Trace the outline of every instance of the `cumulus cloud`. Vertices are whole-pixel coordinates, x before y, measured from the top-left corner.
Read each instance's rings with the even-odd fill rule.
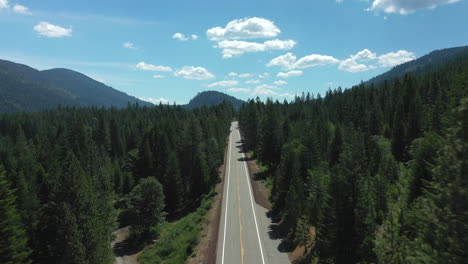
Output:
[[[366,71],[375,68],[375,66],[361,63],[359,62],[364,62],[368,61],[375,60],[377,57],[376,53],[372,53],[370,50],[366,49],[363,50],[357,53],[342,61],[341,62],[338,69],[350,72],[357,72]]]
[[[0,0],[0,9],[5,8],[9,8],[8,0]]]
[[[340,62],[339,69],[350,72],[358,72],[370,70],[379,67],[392,67],[412,60],[416,58],[415,54],[411,52],[404,50],[400,50],[396,52],[392,52],[378,56],[377,54],[372,52],[367,49],[361,51]]]
[[[438,5],[455,3],[461,0],[419,0],[415,1],[405,0],[373,0],[372,5],[365,10],[370,11],[382,11],[386,13],[396,13],[404,15],[412,13],[420,9],[432,9],[438,6]]]
[[[295,69],[300,68],[300,69],[312,67],[325,65],[330,64],[334,64],[339,62],[339,60],[331,56],[315,54],[311,54],[300,59],[296,62],[295,61],[294,67]]]
[[[153,75],[153,78],[157,79],[161,79],[166,77],[163,75]]]
[[[238,73],[234,72],[230,72],[228,75],[228,76],[233,77],[237,77],[238,75]]]
[[[230,22],[224,27],[215,27],[208,29],[206,33],[208,38],[213,41],[234,40],[244,39],[263,38],[270,38],[275,37],[281,32],[278,27],[276,27],[272,21],[263,18],[255,17],[251,17],[253,18],[236,19]]]
[[[381,67],[392,67],[412,60],[416,58],[415,54],[411,52],[404,50],[400,50],[396,52],[392,52],[385,54],[384,54],[378,57],[378,62]]]
[[[267,65],[269,67],[278,66],[285,70],[302,69],[306,68],[331,64],[339,63],[339,60],[331,56],[315,54],[308,55],[303,57],[298,60],[295,55],[291,53],[288,53],[277,57],[271,60]]]
[[[41,35],[43,36],[50,37],[57,37],[55,38],[61,37],[72,36],[72,29],[70,28],[65,28],[55,25],[52,24],[48,22],[40,22],[39,24],[35,25],[33,29]]]
[[[292,70],[294,71],[284,72],[279,72],[277,75],[277,77],[283,78],[287,78],[297,76],[299,76],[303,74],[303,71],[299,70]]]
[[[175,72],[175,76],[187,79],[201,80],[205,80],[214,78],[215,76],[203,67],[185,66]]]
[[[284,85],[289,83],[288,82],[281,80],[277,80],[279,81],[275,81],[274,84],[278,86]]]
[[[131,42],[127,41],[128,42],[123,43],[123,47],[127,48],[128,49],[137,50],[138,48],[136,45]]]
[[[170,101],[164,98],[152,98],[150,97],[146,98],[138,97],[138,99],[148,102],[149,102],[155,105],[164,104],[168,104]]]
[[[175,39],[179,40],[180,41],[187,41],[188,39],[184,34],[180,33],[177,33],[173,34],[172,38]]]
[[[234,86],[238,85],[238,81],[232,80],[228,80],[224,81],[221,81],[213,83],[208,85],[208,87],[227,87]]]
[[[16,4],[15,6],[14,4],[13,11],[16,13],[28,15],[29,15],[33,14],[29,11],[28,7],[22,5]]]
[[[139,62],[136,66],[137,69],[149,71],[154,71],[169,72],[173,70],[170,67],[166,66],[162,66],[158,65],[148,64],[144,62]]]
[[[180,41],[188,41],[189,39],[196,40],[198,39],[198,35],[192,34],[190,37],[178,32],[178,33],[173,34],[172,38],[175,39],[179,40]]]
[[[246,84],[256,84],[260,83],[260,80],[253,79],[245,81]]]
[[[226,91],[236,93],[238,92],[249,93],[251,90],[248,88],[230,88]]]
[[[293,48],[296,43],[294,40],[280,40],[277,39],[273,40],[269,40],[262,43],[244,41],[236,40],[225,40],[220,42],[213,47],[222,49],[223,58],[231,58],[245,53],[256,52],[260,52],[270,50],[289,50]]]
[[[270,67],[275,66],[281,67],[284,70],[290,71],[296,69],[302,69],[311,67],[335,64],[339,64],[338,69],[350,72],[358,72],[370,70],[379,67],[390,67],[415,59],[415,54],[405,50],[400,50],[396,52],[392,52],[378,56],[375,52],[371,52],[369,49],[365,49],[342,60],[326,55],[313,54],[303,57],[298,60],[294,54],[290,53],[285,54],[272,59],[266,66]],[[277,75],[279,77],[286,78],[287,74],[282,72]]]

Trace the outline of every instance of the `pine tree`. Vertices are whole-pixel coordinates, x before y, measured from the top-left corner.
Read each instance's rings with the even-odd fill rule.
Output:
[[[149,239],[151,235],[150,231],[151,227],[161,223],[164,219],[165,215],[163,211],[165,206],[164,201],[164,197],[162,185],[153,177],[148,177],[141,180],[140,182],[132,191],[128,196],[127,200],[128,208],[132,217],[131,232],[132,236],[138,239]]]
[[[31,252],[27,245],[27,240],[26,233],[21,223],[21,218],[16,206],[16,199],[14,191],[11,187],[11,185],[4,174],[3,168],[0,167],[0,238],[0,263],[11,264],[15,264],[30,263],[29,257]]]
[[[182,202],[185,196],[184,190],[178,162],[175,152],[171,151],[167,159],[167,169],[165,174],[163,178],[164,191],[166,203],[167,207],[166,207],[168,212],[171,213],[177,210],[182,206]]]

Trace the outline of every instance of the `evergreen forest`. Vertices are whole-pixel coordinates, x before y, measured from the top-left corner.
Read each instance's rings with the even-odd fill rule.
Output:
[[[239,117],[246,147],[265,168],[266,180],[271,186],[272,210],[284,233],[284,242],[292,247],[302,246],[306,249],[300,263],[467,263],[468,212],[467,207],[468,193],[468,57],[466,53],[423,73],[413,74],[409,73],[378,83],[362,83],[349,89],[330,90],[324,95],[303,94],[291,102],[250,100],[240,108]]]
[[[25,263],[114,263],[114,258],[111,247],[112,233],[117,227],[129,225],[132,240],[141,243],[149,242],[157,236],[153,227],[167,220],[179,218],[195,210],[219,180],[219,167],[223,160],[224,150],[231,121],[235,113],[231,104],[224,103],[217,106],[203,107],[190,111],[178,106],[141,107],[136,104],[125,109],[85,108],[69,107],[30,113],[13,113],[0,115],[0,211],[2,218],[0,224],[0,263],[16,264]]]

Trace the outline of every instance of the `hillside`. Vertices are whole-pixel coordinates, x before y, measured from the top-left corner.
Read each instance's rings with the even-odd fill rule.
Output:
[[[436,69],[443,65],[448,63],[452,60],[458,59],[464,55],[468,55],[468,46],[459,47],[449,48],[438,50],[433,51],[426,55],[414,60],[404,63],[400,65],[396,66],[390,70],[367,81],[368,84],[379,84],[386,80],[391,80],[397,77],[401,77],[408,73],[415,75],[420,75],[425,73]]]
[[[205,91],[199,93],[192,99],[190,101],[185,107],[187,109],[192,109],[203,106],[207,106],[216,105],[221,103],[225,101],[231,102],[236,110],[240,109],[240,106],[245,102],[241,100],[229,95],[216,91]]]
[[[4,60],[0,60],[0,112],[30,111],[53,108],[59,105],[119,107],[118,108],[127,106],[128,102],[143,105],[150,105],[150,104],[128,95],[82,74],[68,69],[53,69],[42,71],[37,70],[28,66]]]

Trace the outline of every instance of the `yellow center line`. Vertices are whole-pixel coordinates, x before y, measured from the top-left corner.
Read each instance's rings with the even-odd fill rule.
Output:
[[[237,195],[238,201],[238,212],[240,229],[240,240],[241,258],[241,263],[244,264],[244,251],[243,244],[242,225],[241,216],[240,197],[240,193],[238,167],[239,166],[236,166],[237,184],[237,191],[238,197]]]

